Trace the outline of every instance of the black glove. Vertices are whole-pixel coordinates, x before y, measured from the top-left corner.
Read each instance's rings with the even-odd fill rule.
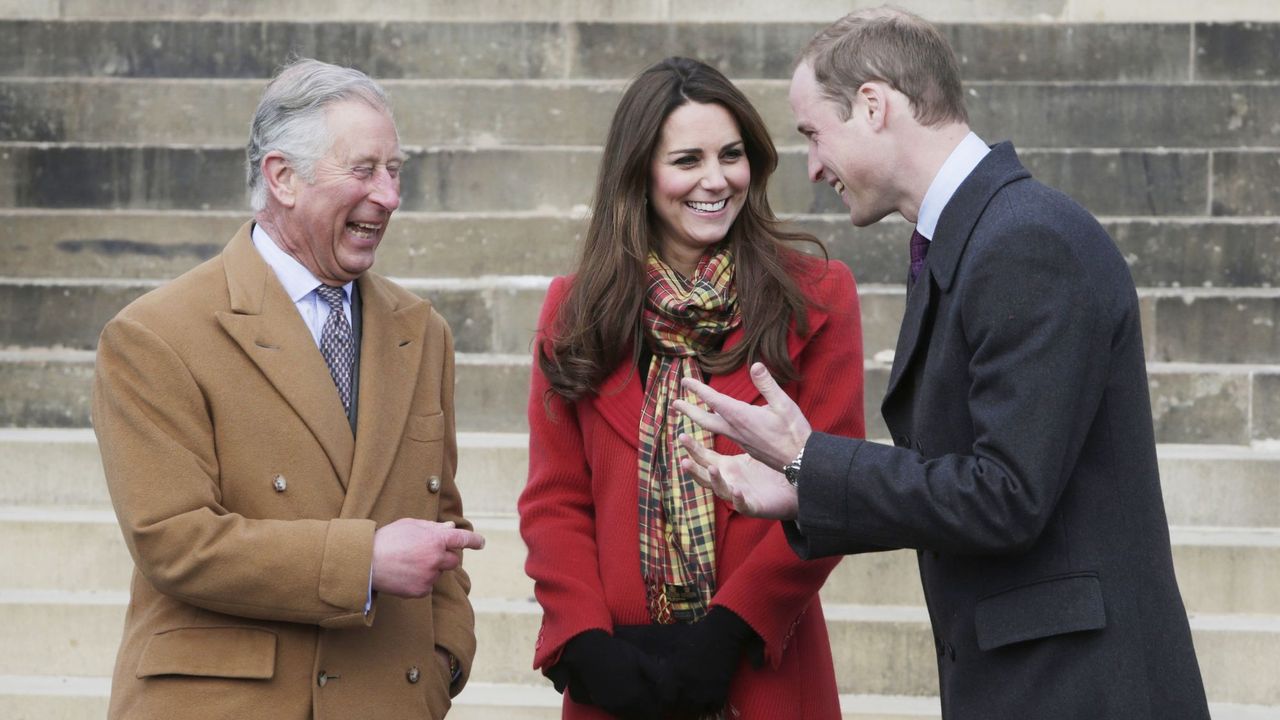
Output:
[[[559,662],[547,670],[547,675],[553,682],[557,691],[563,693],[567,686],[571,698],[578,703],[593,705],[617,717],[629,720],[661,719],[662,709],[658,689],[661,673],[659,661],[627,642],[615,638],[598,629],[579,634],[566,643]]]
[[[685,631],[677,642],[677,649],[669,658],[671,676],[677,680],[678,689],[675,707],[680,714],[698,717],[720,711],[725,705],[734,673],[744,652],[761,644],[759,637],[746,622],[731,611],[715,605],[701,621],[683,627]]]

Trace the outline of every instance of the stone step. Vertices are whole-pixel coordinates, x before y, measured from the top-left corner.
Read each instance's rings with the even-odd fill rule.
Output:
[[[0,507],[0,546],[10,551],[0,559],[0,574],[7,590],[64,590],[114,592],[127,592],[133,565],[111,511]],[[1175,564],[1185,604],[1191,613],[1231,613],[1280,615],[1280,528],[1242,529],[1175,527],[1171,529]],[[902,551],[849,557],[842,560],[822,590],[825,601],[842,604],[924,606],[914,552]],[[486,550],[466,554],[466,565],[472,578],[474,598],[525,600],[533,598],[533,583],[524,573],[525,548],[514,517],[468,513],[477,530],[487,538]]]
[[[106,715],[110,688],[110,677],[0,676],[0,716],[13,720],[91,720]],[[456,720],[489,720],[497,715],[510,720],[555,720],[560,717],[562,698],[546,683],[532,685],[471,682],[455,700],[448,716]],[[932,697],[845,694],[840,696],[843,720],[938,720],[940,716],[939,699]],[[1211,715],[1218,720],[1276,720],[1280,715],[1280,708],[1265,706],[1210,702]]]
[[[244,210],[247,206],[243,175],[243,146],[141,146],[85,144],[0,143],[0,208],[174,210]],[[1123,149],[1069,150],[1022,148],[1019,158],[1038,179],[1065,192],[1099,216],[1280,216],[1280,195],[1270,190],[1280,183],[1280,151],[1252,149],[1203,150]],[[425,149],[406,147],[409,160],[402,176],[402,207],[406,210],[438,212],[526,211],[578,213],[590,202],[600,151],[596,146],[450,146]],[[807,182],[803,146],[781,146],[779,166],[770,187],[770,202],[778,213],[844,213],[844,205],[830,188]]]
[[[34,279],[170,279],[217,253],[250,214],[239,211],[188,211],[0,209],[0,223],[11,230],[0,237],[0,255],[5,258],[5,276]],[[572,213],[430,213],[399,211],[379,249],[376,268],[381,274],[410,278],[470,278],[489,275],[559,275],[571,272],[586,228],[586,219]],[[1269,287],[1280,277],[1280,224],[1269,218],[1143,218],[1103,218],[1102,222],[1130,263],[1138,287]],[[792,225],[825,241],[830,256],[851,266],[860,284],[902,284],[911,227],[895,217],[865,228],[853,228],[846,213],[791,216]]]
[[[86,720],[106,716],[110,691],[110,677],[92,677],[0,676],[0,716],[13,720]],[[508,720],[555,720],[560,718],[562,699],[547,682],[537,685],[502,684],[472,681],[454,700],[448,717],[454,720],[489,720],[495,716]],[[892,696],[850,695],[840,697],[843,720],[935,720],[939,714],[938,699]],[[1225,717],[1215,712],[1216,717]]]
[[[1156,440],[1160,443],[1196,443],[1241,445],[1280,439],[1280,365],[1215,365],[1180,363],[1149,363],[1148,368]],[[55,428],[88,427],[93,353],[86,350],[0,350],[0,427]],[[503,433],[528,431],[526,418],[530,358],[525,355],[458,355],[456,403],[458,430]],[[869,437],[889,437],[878,410],[887,385],[889,370],[888,357],[867,359],[864,369],[864,410]]]
[[[1280,83],[1036,83],[971,82],[966,85],[971,125],[989,139],[1016,138],[1020,146],[1050,148],[1227,148],[1280,146],[1280,135],[1272,131],[1270,120],[1280,114]],[[0,82],[0,141],[166,145],[241,145],[264,84],[262,80],[68,78],[51,82],[45,78],[6,78]],[[385,84],[393,99],[402,143],[415,146],[594,145],[601,143],[626,81],[618,80],[388,80]],[[796,144],[798,138],[787,98],[787,80],[746,80],[738,83],[763,116],[776,144]]]
[[[0,606],[10,620],[0,629],[0,642],[11,651],[0,657],[0,675],[104,676],[110,674],[127,600],[126,593],[64,593],[49,591],[0,591]],[[828,605],[825,609],[835,659],[838,688],[843,693],[928,697],[937,695],[935,650],[925,610],[920,607]],[[1273,670],[1280,661],[1280,616],[1192,615],[1191,625],[1208,694],[1213,701],[1262,705],[1280,705],[1280,687],[1273,682]],[[529,665],[541,614],[536,602],[472,599],[477,613],[476,635],[479,648],[473,677],[476,682],[535,685],[545,682]]]
[[[651,62],[672,54],[704,58],[732,77],[789,78],[795,57],[815,32],[848,11],[848,3],[831,2],[809,15],[791,7],[760,18],[735,6],[734,16],[749,22],[723,22],[723,8],[680,8],[676,22],[644,22],[645,15],[600,18],[619,22],[504,22],[502,13],[480,11],[479,16],[499,22],[436,22],[437,16],[419,22],[328,22],[323,11],[301,23],[266,20],[155,20],[153,14],[115,23],[92,20],[0,20],[0,46],[12,49],[0,56],[0,75],[122,77],[266,78],[292,53],[360,67],[380,78],[629,78]],[[1019,23],[981,23],[989,7],[1022,7],[1039,21],[1047,4],[1062,9],[1062,0],[999,0],[995,3],[950,3],[945,0],[926,0],[931,9],[958,8],[926,15],[936,21],[958,18],[964,22],[940,26],[955,48],[966,80],[1077,80],[1146,82],[1264,78],[1238,49],[1270,49],[1275,24],[1231,24],[1216,26],[1163,23],[1161,17],[1144,18],[1141,24]],[[558,0],[576,8],[598,4]],[[616,10],[628,3],[600,3]],[[127,5],[126,0],[111,0],[110,5]],[[765,0],[751,0],[750,5],[765,6]],[[1260,8],[1266,0],[1250,0]],[[1262,66],[1274,70],[1274,60]]]
[[[634,2],[581,2],[573,0],[533,0],[512,5],[493,0],[465,3],[431,0],[409,4],[398,0],[376,0],[355,6],[333,0],[241,3],[234,0],[28,0],[0,5],[0,17],[62,19],[267,19],[364,20],[372,15],[386,21],[504,19],[599,21],[721,21],[725,16],[722,8],[677,6],[662,0]],[[989,0],[979,3],[942,0],[913,0],[903,5],[936,22],[1147,22],[1259,20],[1280,20],[1280,11],[1265,0],[1237,0],[1223,4],[1138,2],[1120,3],[1092,0],[1059,1]],[[733,5],[735,18],[759,22],[832,21],[852,8],[868,4],[821,0],[787,8],[764,0],[741,0]]]
[[[1157,445],[1165,506],[1169,522],[1173,525],[1248,528],[1280,527],[1280,449],[1203,445]],[[94,434],[88,429],[0,429],[0,466],[8,470],[0,479],[0,507],[81,510],[108,510],[110,506]],[[516,433],[485,433],[463,432],[458,434],[460,484],[467,514],[509,516],[515,513],[515,500],[525,485],[527,469],[527,435]]]
[[[1280,360],[1280,288],[1216,289],[1140,289],[1148,359],[1165,362],[1235,363],[1269,363]],[[0,335],[11,348],[53,347],[94,350],[103,326],[131,301],[161,284],[162,280],[66,279],[29,279],[0,277]],[[457,352],[522,354],[530,351],[549,276],[489,276],[466,279],[396,277],[398,283],[431,301],[451,325]],[[859,288],[864,353],[868,356],[895,348],[905,306],[905,286],[864,284]]]

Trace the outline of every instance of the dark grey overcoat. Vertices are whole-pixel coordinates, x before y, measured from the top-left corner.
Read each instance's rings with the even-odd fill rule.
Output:
[[[1206,699],[1183,603],[1176,584],[1159,478],[1136,290],[1122,255],[1097,221],[1070,198],[1033,180],[1007,143],[995,146],[958,189],[943,211],[920,279],[910,291],[882,412],[896,446],[814,433],[806,446],[800,478],[798,523],[786,527],[794,548],[805,558],[906,547],[916,549],[937,651],[943,717],[949,720],[1031,718],[1038,720],[1208,718]]]

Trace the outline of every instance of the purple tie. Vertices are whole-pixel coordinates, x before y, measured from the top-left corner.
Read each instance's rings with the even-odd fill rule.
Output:
[[[929,239],[924,237],[918,230],[913,230],[910,242],[910,257],[909,278],[910,284],[914,284],[922,268],[926,256],[928,252],[930,243]]]

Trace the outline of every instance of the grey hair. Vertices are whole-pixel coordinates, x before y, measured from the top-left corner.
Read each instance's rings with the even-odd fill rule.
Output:
[[[313,181],[315,165],[330,148],[332,141],[328,131],[325,111],[329,105],[339,101],[358,100],[391,116],[391,104],[387,93],[374,81],[361,71],[307,58],[300,58],[284,66],[265,90],[252,120],[247,148],[247,184],[252,208],[256,212],[266,208],[267,188],[261,170],[262,159],[270,152],[281,151],[293,168],[308,182]]]

